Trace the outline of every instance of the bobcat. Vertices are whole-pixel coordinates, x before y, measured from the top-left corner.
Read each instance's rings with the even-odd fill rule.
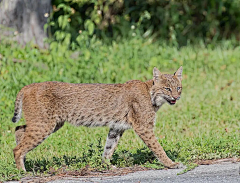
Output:
[[[15,124],[21,117],[22,110],[24,113],[26,125],[16,127],[15,133],[17,146],[13,150],[17,168],[26,171],[24,161],[26,154],[41,143],[51,134],[55,132],[63,126],[66,120],[73,125],[77,126],[82,125],[90,127],[97,126],[108,126],[110,127],[103,155],[103,159],[107,160],[111,158],[119,140],[125,130],[132,128],[148,147],[153,151],[155,155],[164,166],[170,168],[178,168],[182,167],[182,163],[175,163],[168,157],[156,138],[153,130],[158,109],[166,102],[173,106],[180,98],[182,87],[181,83],[182,77],[182,66],[173,75],[167,74],[161,74],[157,68],[153,68],[153,79],[143,82],[136,80],[129,81],[123,84],[75,84],[59,82],[52,82],[34,83],[23,87],[17,96],[15,103],[15,111],[12,120]]]

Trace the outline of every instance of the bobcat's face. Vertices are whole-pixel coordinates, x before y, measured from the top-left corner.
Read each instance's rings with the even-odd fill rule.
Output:
[[[152,88],[151,93],[152,104],[156,106],[160,106],[164,103],[167,102],[171,105],[174,105],[176,102],[176,100],[179,100],[181,95],[182,90],[182,86],[181,82],[182,78],[182,67],[180,67],[176,73],[173,74],[175,75],[165,74],[161,74],[159,70],[156,68],[154,68],[153,72],[154,80],[153,78],[154,84]]]

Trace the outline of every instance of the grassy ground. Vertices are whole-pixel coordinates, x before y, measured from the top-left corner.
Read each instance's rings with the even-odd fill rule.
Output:
[[[98,42],[83,48],[78,52],[63,51],[60,47],[50,52],[29,47],[22,48],[18,45],[5,42],[0,44],[0,153],[0,180],[18,179],[25,174],[16,170],[12,150],[15,146],[14,130],[16,126],[24,124],[24,118],[17,125],[11,122],[16,94],[23,86],[31,83],[53,80],[78,83],[82,82],[89,83],[99,82],[104,83],[121,83],[133,79],[146,80],[152,78],[152,70],[155,65],[164,73],[172,73],[182,64],[184,69],[183,91],[181,99],[175,106],[164,105],[159,111],[155,130],[156,135],[170,158],[175,161],[180,161],[189,165],[196,160],[203,159],[214,159],[230,157],[240,157],[239,113],[240,75],[240,47],[233,47],[226,42],[216,47],[187,46],[180,49],[156,43],[144,42],[140,40],[134,39],[120,43],[115,43],[111,46],[106,46]],[[46,140],[38,147],[29,153],[26,158],[26,169],[35,174],[49,172],[52,168],[57,169],[64,166],[70,169],[78,169],[88,165],[102,169],[106,168],[101,163],[101,155],[108,131],[107,127],[96,128],[74,127],[67,124],[61,129]],[[128,130],[123,136],[113,156],[111,163],[119,167],[132,166],[136,164],[156,168],[162,168],[151,152],[135,134],[132,130]]]

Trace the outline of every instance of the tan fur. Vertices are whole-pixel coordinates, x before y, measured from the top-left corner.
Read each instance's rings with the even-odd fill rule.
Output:
[[[73,125],[77,126],[82,125],[91,127],[94,126],[109,126],[110,128],[103,156],[104,159],[110,159],[119,140],[125,130],[132,128],[144,142],[154,153],[159,160],[168,168],[179,168],[181,164],[172,162],[167,156],[165,152],[155,137],[153,130],[155,122],[157,110],[166,102],[171,104],[175,104],[176,100],[180,98],[181,91],[182,67],[173,75],[163,74],[155,67],[153,71],[153,79],[145,82],[134,80],[121,84],[74,84],[58,82],[50,82],[36,83],[23,87],[18,94],[15,104],[15,112],[12,121],[17,122],[21,117],[21,111],[23,111],[27,125],[17,127],[15,132],[17,145],[13,150],[17,168],[25,170],[24,159],[27,153],[40,144],[43,140],[63,126],[66,120]]]

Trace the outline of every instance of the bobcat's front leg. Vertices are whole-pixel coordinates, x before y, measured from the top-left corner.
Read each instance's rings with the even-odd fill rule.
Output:
[[[154,134],[153,129],[139,125],[134,125],[133,127],[135,131],[138,135],[144,142],[154,153],[155,155],[161,163],[163,163],[165,167],[170,168],[181,168],[183,165],[180,163],[175,163],[170,159],[169,158],[166,154],[164,150],[157,140]]]
[[[109,160],[114,152],[115,149],[118,143],[118,142],[122,135],[124,131],[125,130],[121,129],[110,128],[107,139],[106,144],[104,149],[103,158],[105,160]]]

